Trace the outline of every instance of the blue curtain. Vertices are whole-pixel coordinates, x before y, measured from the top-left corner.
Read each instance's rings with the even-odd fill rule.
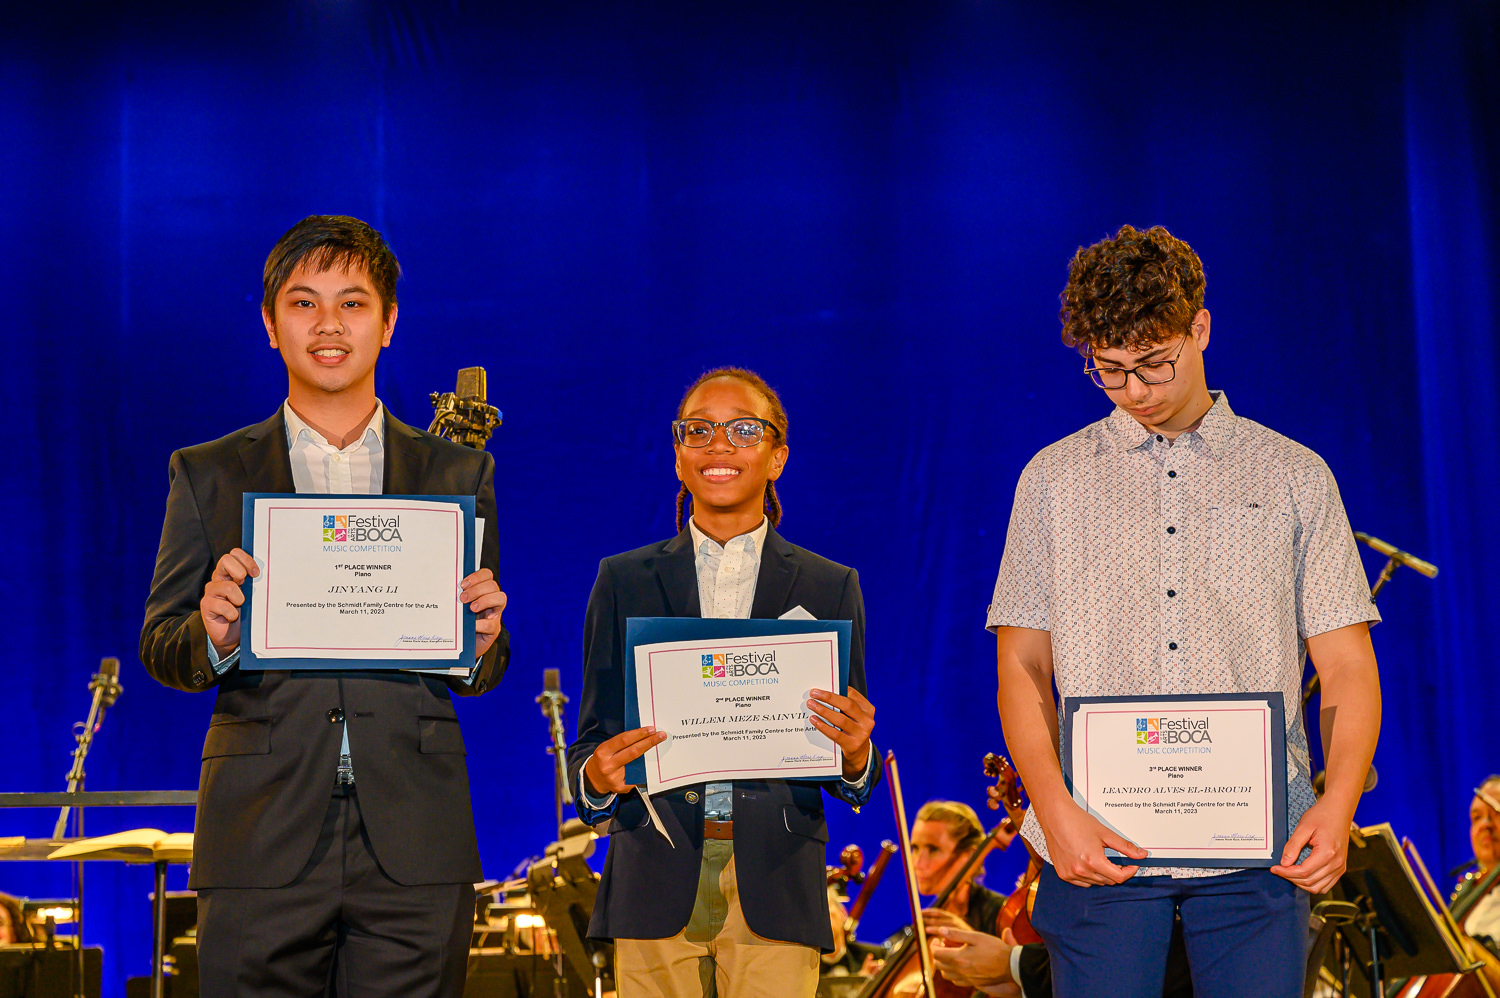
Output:
[[[462,705],[486,873],[499,877],[549,842],[552,819],[544,724],[532,700],[549,666],[577,693],[583,608],[599,558],[669,535],[675,489],[667,425],[683,386],[711,364],[750,365],[784,393],[792,457],[782,484],[788,539],[860,569],[869,608],[870,679],[879,743],[899,752],[910,796],[982,801],[981,754],[1004,747],[993,705],[993,640],[982,628],[1018,470],[1035,451],[1106,411],[1057,337],[1057,297],[1071,252],[1127,223],[1168,225],[1203,255],[1215,328],[1207,369],[1239,411],[1318,450],[1338,477],[1353,525],[1434,561],[1443,571],[1432,583],[1405,569],[1384,592],[1375,636],[1387,698],[1377,786],[1357,816],[1412,836],[1435,869],[1465,860],[1468,788],[1500,765],[1492,718],[1496,657],[1486,633],[1497,593],[1487,532],[1496,483],[1496,41],[1493,8],[1460,0],[1352,12],[1281,4],[1250,14],[1192,6],[1037,5],[1001,2],[468,5],[319,0],[200,11],[24,12],[0,33],[0,301],[9,347],[0,370],[12,441],[0,506],[0,686],[9,712],[7,791],[58,788],[99,657],[121,656],[125,692],[97,739],[90,788],[193,788],[212,699],[158,688],[133,655],[163,512],[169,452],[264,418],[282,399],[286,382],[257,316],[263,255],[289,225],[308,213],[353,213],[386,232],[406,270],[395,342],[381,363],[379,392],[399,417],[420,425],[458,366],[484,364],[506,424],[495,435],[503,574],[515,647],[513,671],[496,693]],[[107,994],[148,968],[147,870],[93,864],[90,937],[106,946]],[[895,828],[880,801],[856,816],[833,809],[833,841],[873,848]],[[91,811],[87,831],[191,827],[188,810]],[[69,892],[65,870],[13,863],[0,870],[0,888],[45,897]],[[906,922],[900,889],[885,887],[864,924],[872,939]],[[11,811],[0,834],[46,835],[53,814]],[[1014,854],[989,860],[991,885],[1005,887],[1022,863]]]

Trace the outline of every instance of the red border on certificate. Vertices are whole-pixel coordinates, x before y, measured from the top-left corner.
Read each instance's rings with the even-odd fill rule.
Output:
[[[761,647],[789,647],[795,645],[828,644],[830,654],[830,689],[838,689],[838,640],[836,635],[830,632],[813,640],[800,638],[796,640],[756,639],[752,642],[744,642],[744,646]],[[665,651],[653,650],[647,653],[648,684],[651,691],[652,724],[656,715],[653,657],[658,654],[701,654],[701,648],[723,648],[726,641],[716,640],[693,646],[684,646]],[[695,773],[685,773],[669,777],[662,774],[660,756],[653,753],[659,782],[678,781],[700,776],[722,775],[727,779],[734,779],[734,771],[711,770]],[[778,767],[778,772],[791,772],[825,767],[826,764]],[[834,744],[835,758],[838,758],[838,746]],[[760,772],[759,768],[745,772]]]
[[[1270,747],[1265,733],[1272,718],[1272,711],[1265,707],[1246,707],[1226,708],[1182,708],[1183,713],[1206,714],[1233,712],[1248,712],[1262,715],[1261,733],[1263,745],[1262,753],[1264,762],[1264,808],[1265,820],[1263,844],[1247,846],[1198,847],[1184,845],[1180,846],[1153,844],[1153,849],[1169,849],[1192,850],[1194,854],[1249,852],[1269,852],[1273,847],[1270,825],[1275,804],[1271,798],[1274,788],[1269,769],[1270,757]],[[1088,808],[1089,766],[1091,741],[1089,725],[1094,717],[1112,714],[1137,714],[1138,710],[1091,710],[1086,713],[1084,732],[1084,766],[1083,805]],[[1212,695],[1204,695],[1204,699],[1210,699]]]
[[[266,504],[266,562],[271,563],[271,543],[275,533],[271,528],[271,515],[278,510],[292,510],[303,512],[337,509],[341,510],[406,511],[427,514],[451,514],[455,520],[456,557],[454,582],[455,604],[453,644],[437,646],[425,645],[423,650],[461,652],[463,644],[462,615],[463,605],[456,596],[463,577],[464,540],[462,533],[465,513],[460,509],[448,510],[426,506],[363,505],[341,502],[324,506],[317,506],[309,504],[285,505]],[[272,595],[269,577],[266,582],[266,612],[262,614],[262,639],[266,657],[271,657],[270,652],[307,651],[389,652],[399,650],[388,647],[273,645],[269,642],[269,620]]]

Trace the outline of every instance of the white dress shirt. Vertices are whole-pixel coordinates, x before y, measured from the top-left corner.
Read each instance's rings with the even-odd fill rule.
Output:
[[[729,539],[723,546],[705,534],[690,517],[688,525],[694,548],[701,618],[750,619],[765,540],[769,530],[769,521],[764,518],[755,530]],[[705,784],[705,817],[714,820],[732,820],[732,781]],[[580,782],[585,803],[596,809],[607,807],[615,795],[610,794],[598,801],[589,793],[586,779]],[[872,751],[864,773],[856,780],[844,779],[851,787],[863,787],[873,769],[874,755]]]
[[[383,405],[377,398],[375,412],[365,430],[356,441],[343,448],[336,447],[298,415],[287,400],[283,406],[289,456],[295,491],[300,494],[353,494],[376,495],[383,493],[385,415]],[[222,674],[237,662],[239,649],[220,661],[213,643],[208,642],[209,660],[216,673]],[[339,770],[352,775],[351,753],[347,725],[345,721]]]

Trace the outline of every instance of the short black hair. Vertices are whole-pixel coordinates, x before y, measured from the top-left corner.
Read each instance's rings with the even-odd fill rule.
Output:
[[[263,274],[263,310],[274,318],[274,300],[297,267],[306,260],[319,273],[338,266],[351,267],[357,264],[367,272],[381,301],[383,318],[389,319],[390,311],[397,303],[396,284],[401,272],[397,259],[381,234],[362,220],[341,215],[313,215],[302,219],[281,236],[267,258]]]

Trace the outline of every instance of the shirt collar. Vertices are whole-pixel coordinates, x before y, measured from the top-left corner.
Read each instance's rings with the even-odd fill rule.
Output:
[[[730,539],[725,545],[720,545],[698,528],[693,518],[689,517],[688,525],[693,541],[695,554],[701,552],[705,541],[709,544],[711,553],[726,550],[738,542],[742,549],[758,554],[764,550],[764,544],[769,528],[769,519],[764,517],[758,527],[749,532]]]
[[[1238,418],[1234,413],[1224,391],[1209,391],[1213,403],[1202,419],[1197,429],[1179,436],[1179,440],[1190,439],[1195,436],[1201,440],[1207,452],[1215,458],[1222,457],[1230,445],[1236,429]],[[1154,435],[1118,405],[1105,420],[1108,431],[1106,440],[1114,445],[1112,449],[1122,451],[1136,449],[1151,442]]]
[[[306,433],[311,441],[321,447],[335,451],[341,450],[334,446],[320,433],[307,424],[295,411],[288,400],[283,405],[284,419],[286,426],[288,448],[292,447],[302,434]],[[386,423],[384,407],[377,397],[376,410],[364,432],[360,437],[342,450],[347,452],[366,446],[372,433],[377,444],[383,448]]]

